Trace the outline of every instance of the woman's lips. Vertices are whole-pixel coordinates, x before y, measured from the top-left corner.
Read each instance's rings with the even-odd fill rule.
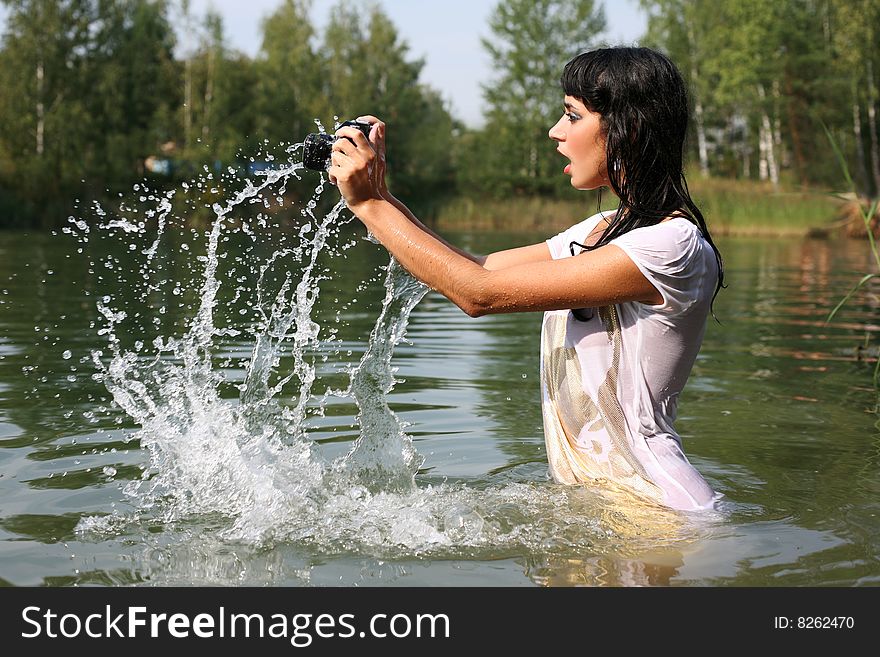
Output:
[[[571,170],[571,162],[570,162],[565,166],[564,171],[565,174],[569,174]],[[563,152],[558,148],[555,150],[562,156],[567,158]]]

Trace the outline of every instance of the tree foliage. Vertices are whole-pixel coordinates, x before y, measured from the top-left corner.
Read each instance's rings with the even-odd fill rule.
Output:
[[[489,19],[492,36],[483,40],[483,45],[490,57],[495,77],[483,87],[487,110],[486,117],[487,129],[480,135],[471,136],[462,177],[464,184],[502,196],[512,194],[549,194],[565,188],[566,181],[560,176],[560,159],[550,146],[547,131],[562,113],[562,93],[559,81],[562,65],[574,55],[591,47],[605,28],[604,11],[592,0],[502,0],[496,6]]]
[[[644,42],[667,52],[689,80],[693,98],[705,111],[704,131],[709,144],[709,172],[719,176],[771,178],[774,166],[785,180],[797,185],[837,185],[842,177],[822,126],[827,126],[859,170],[862,192],[876,194],[880,180],[880,171],[867,172],[876,153],[876,108],[878,33],[880,6],[879,0],[792,0],[770,3],[759,0],[642,0],[641,5],[649,14],[649,30]]]
[[[164,132],[159,117],[176,103],[173,92],[175,73],[172,52],[174,40],[163,2],[108,0],[5,0],[9,13],[0,56],[0,85],[4,90],[0,104],[0,153],[4,158],[0,191],[4,202],[4,219],[11,222],[28,220],[59,221],[57,215],[66,212],[71,196],[88,196],[129,183]]]
[[[192,15],[188,2],[172,3],[161,0],[2,0],[9,11],[0,51],[0,189],[0,225],[63,223],[76,198],[81,202],[120,192],[145,175],[145,163],[158,157],[175,165],[167,184],[175,184],[174,174],[188,176],[200,164],[215,167],[246,163],[263,145],[298,142],[315,129],[316,118],[330,131],[336,121],[371,112],[389,122],[389,174],[398,192],[411,195],[427,190],[429,196],[447,193],[452,185],[453,121],[438,93],[420,83],[423,61],[411,57],[391,20],[375,5],[336,4],[322,36],[310,24],[310,0],[286,0],[262,23],[263,38],[259,55],[252,59],[227,47],[221,16],[210,10],[203,18]],[[181,44],[175,42],[172,20],[184,25]]]
[[[200,166],[244,165],[262,149],[301,141],[318,120],[330,131],[336,122],[370,112],[388,121],[390,183],[396,193],[422,209],[456,194],[475,198],[523,196],[566,197],[572,193],[547,132],[561,112],[560,68],[575,54],[600,44],[606,24],[600,0],[497,0],[484,42],[493,73],[484,86],[484,126],[467,130],[448,110],[448,101],[421,81],[424,62],[411,54],[409,45],[377,3],[337,1],[322,31],[311,23],[313,0],[278,0],[277,9],[263,21],[259,53],[252,58],[229,47],[221,17],[213,11],[195,17],[187,0],[0,0],[8,11],[0,47],[0,225],[59,225],[72,210],[74,198],[82,203],[124,191],[147,174],[170,187]],[[643,43],[668,52],[690,85],[694,111],[688,152],[703,174],[717,177],[766,179],[778,184],[840,187],[841,173],[828,147],[825,126],[841,146],[861,191],[875,196],[880,188],[880,147],[877,128],[880,80],[880,0],[639,0],[650,21]],[[157,172],[148,164],[158,158],[175,165]]]

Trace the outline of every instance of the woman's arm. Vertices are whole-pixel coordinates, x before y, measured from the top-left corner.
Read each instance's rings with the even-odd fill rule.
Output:
[[[663,301],[659,293],[624,252],[616,246],[607,245],[572,258],[552,260],[547,245],[534,245],[494,255],[494,264],[488,258],[482,263],[459,252],[412,220],[408,211],[402,211],[383,195],[384,177],[378,178],[377,152],[360,131],[353,128],[342,128],[336,134],[350,139],[339,139],[334,143],[331,158],[331,177],[338,185],[349,207],[379,240],[411,274],[448,298],[471,316],[496,313],[549,310],[601,306],[627,301],[640,301],[657,304]],[[497,270],[485,264],[505,265]]]
[[[526,263],[553,259],[546,242],[500,251],[484,256],[475,255],[463,250],[448,242],[421,222],[402,202],[386,191],[381,196],[405,216],[419,229],[435,238],[448,248],[471,261],[482,266],[487,269],[495,270]]]
[[[660,294],[625,253],[615,245],[607,245],[572,258],[537,260],[493,270],[484,267],[460,255],[432,236],[419,230],[401,213],[383,198],[356,203],[351,209],[409,272],[445,296],[471,316],[499,313],[551,310],[601,306],[628,301],[639,301],[654,304],[663,302]]]

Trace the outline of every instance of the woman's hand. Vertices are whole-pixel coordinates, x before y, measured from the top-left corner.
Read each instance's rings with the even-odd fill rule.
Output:
[[[387,198],[388,192],[386,178],[386,124],[375,116],[370,115],[358,116],[356,121],[368,123],[372,126],[370,131],[369,140],[376,153],[376,175],[379,189],[383,196]]]
[[[331,164],[328,172],[331,183],[338,185],[339,189],[349,208],[353,209],[360,204],[371,200],[382,199],[387,193],[385,178],[385,145],[384,136],[385,124],[373,116],[361,116],[357,120],[372,124],[369,141],[358,129],[351,127],[342,127],[335,133],[338,138],[331,147]]]

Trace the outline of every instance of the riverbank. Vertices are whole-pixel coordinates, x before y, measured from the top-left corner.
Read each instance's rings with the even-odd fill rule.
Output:
[[[828,236],[839,229],[844,201],[828,192],[775,189],[769,184],[746,181],[709,179],[693,181],[690,186],[692,197],[702,211],[713,234],[720,236],[788,236],[807,235]],[[442,230],[487,230],[542,231],[561,230],[596,211],[595,195],[589,194],[582,200],[562,200],[535,198],[494,199],[478,200],[467,198],[454,199],[439,208],[433,222],[434,226]],[[602,205],[603,210],[616,208],[617,199],[606,192]]]
[[[864,225],[858,213],[855,201],[818,190],[773,189],[771,185],[757,182],[715,179],[703,180],[695,179],[690,186],[693,199],[702,211],[713,235],[744,237],[848,236],[865,238]],[[567,200],[541,197],[514,197],[503,199],[478,199],[462,196],[452,196],[446,199],[403,199],[417,215],[437,230],[477,232],[494,231],[549,233],[562,230],[597,211],[597,195],[593,192],[585,192]],[[262,214],[270,224],[285,230],[292,230],[303,221],[301,211],[311,191],[292,186],[285,194],[258,208],[244,207],[227,219],[233,226],[237,220]],[[214,221],[215,215],[210,207],[237,192],[231,187],[225,190],[222,185],[208,190],[191,190],[185,200],[175,199],[173,216],[184,217],[186,227],[204,229]],[[318,201],[315,214],[322,217],[339,198],[336,194],[325,193]],[[61,217],[72,215],[89,221],[92,213],[76,209],[58,213],[58,225],[62,225]],[[602,210],[612,210],[617,207],[617,198],[606,189],[603,194]],[[123,205],[137,205],[137,201],[125,199]],[[111,211],[117,203],[104,206],[104,211]]]

